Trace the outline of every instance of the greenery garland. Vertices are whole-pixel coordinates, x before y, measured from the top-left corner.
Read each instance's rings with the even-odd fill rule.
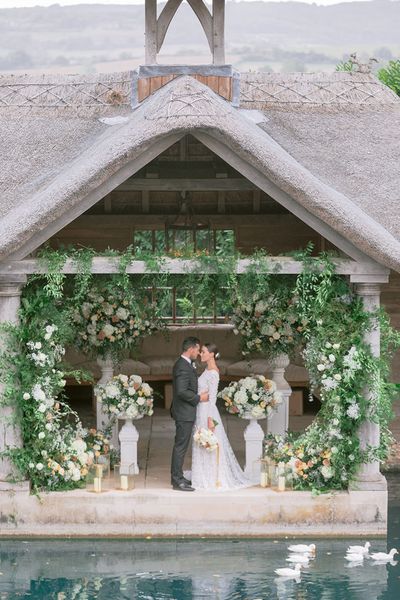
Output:
[[[385,458],[390,440],[388,425],[391,415],[391,403],[397,388],[388,382],[391,353],[400,346],[400,334],[392,329],[384,310],[376,314],[368,314],[344,278],[337,275],[331,258],[324,254],[312,258],[310,245],[297,259],[303,262],[303,270],[297,277],[271,273],[265,253],[255,253],[245,274],[236,274],[237,255],[214,256],[204,252],[173,257],[196,259],[192,269],[178,276],[163,271],[167,257],[134,253],[130,247],[123,255],[109,250],[106,255],[115,258],[119,273],[109,276],[96,276],[91,273],[94,250],[51,251],[47,249],[41,253],[40,264],[45,274],[32,276],[24,290],[19,325],[4,328],[8,341],[0,360],[2,380],[5,385],[2,404],[17,406],[16,417],[22,429],[24,447],[7,452],[22,475],[31,479],[34,489],[63,489],[79,485],[84,477],[86,454],[91,450],[73,442],[83,438],[80,422],[62,398],[63,382],[67,374],[59,350],[77,338],[70,312],[82,306],[92,286],[103,280],[112,288],[131,290],[131,296],[139,303],[143,289],[170,285],[188,288],[200,303],[216,296],[222,298],[229,313],[234,305],[243,309],[235,312],[234,321],[244,340],[243,352],[251,358],[254,349],[271,358],[282,352],[296,356],[302,350],[304,363],[308,370],[313,391],[320,394],[322,406],[314,422],[297,438],[267,440],[267,455],[290,464],[295,472],[297,488],[318,490],[346,488],[362,462]],[[368,417],[381,425],[381,446],[361,452],[357,435],[359,427]],[[382,350],[380,359],[373,357],[362,337],[378,318],[382,334]],[[40,383],[51,406],[43,414],[32,401],[32,391]],[[132,276],[125,271],[133,259],[143,259],[152,273]],[[67,276],[62,272],[66,259],[72,260],[79,266],[77,276]],[[366,387],[373,390],[376,401],[371,416],[365,397]],[[161,294],[157,299],[157,318],[162,316],[166,301]],[[295,329],[294,335],[274,336],[286,324]],[[52,328],[54,347],[46,347],[47,326]],[[44,418],[56,426],[51,436]],[[34,358],[37,349],[50,359]],[[277,341],[284,337],[285,344],[271,342],[271,338]],[[70,376],[79,377],[79,373],[71,372]],[[241,327],[245,320],[249,327]],[[76,466],[79,462],[79,479]],[[54,447],[53,438],[58,440]]]

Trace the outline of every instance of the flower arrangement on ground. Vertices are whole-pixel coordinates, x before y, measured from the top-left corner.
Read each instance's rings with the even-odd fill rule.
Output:
[[[195,443],[202,447],[208,452],[214,452],[218,447],[218,440],[213,430],[209,428],[197,428],[194,434],[193,439]],[[214,421],[214,427],[218,424]]]
[[[59,329],[54,323],[43,324],[43,329],[36,332],[36,337],[26,342],[25,351],[21,356],[23,379],[20,393],[23,423],[24,448],[15,450],[15,461],[21,472],[25,472],[30,479],[34,490],[38,491],[42,489],[54,490],[74,488],[83,481],[88,472],[88,466],[94,461],[94,452],[88,446],[85,440],[86,433],[77,415],[65,401],[63,395],[66,382],[65,373],[60,367],[59,362],[66,352],[58,339]]]
[[[298,345],[300,340],[300,334],[307,324],[306,318],[300,321],[296,309],[295,299],[291,296],[277,294],[272,292],[268,295],[263,295],[259,292],[254,292],[250,298],[242,298],[235,306],[233,313],[234,333],[241,335],[242,345],[242,355],[247,356],[262,353],[264,357],[272,358],[280,354],[291,354]]]
[[[98,384],[95,388],[96,399],[102,403],[104,412],[116,418],[120,417],[124,417],[132,419],[137,419],[146,415],[151,416],[153,413],[153,390],[147,383],[143,382],[139,375],[133,375],[129,376],[121,374],[115,376],[108,382],[104,384]]]
[[[109,457],[113,450],[113,445],[111,441],[107,435],[102,431],[93,428],[89,429],[85,438],[87,445],[92,451],[94,455],[94,459],[96,463],[101,457]]]
[[[149,302],[146,297],[137,297],[139,291],[132,289],[98,284],[94,284],[88,291],[86,299],[79,308],[73,309],[73,320],[77,328],[75,346],[86,354],[95,354],[102,357],[112,356],[118,358],[123,350],[137,346],[142,338],[149,335],[160,329],[160,323],[156,316],[155,305]]]
[[[277,390],[275,382],[266,378],[262,375],[253,375],[239,380],[238,382],[232,382],[217,395],[224,400],[227,411],[240,417],[249,417],[257,419],[268,417],[277,407],[282,401],[282,396]]]

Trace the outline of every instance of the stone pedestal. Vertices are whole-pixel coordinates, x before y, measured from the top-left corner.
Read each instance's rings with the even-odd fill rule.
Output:
[[[271,366],[267,376],[274,381],[282,397],[282,402],[278,407],[277,411],[272,414],[269,418],[267,428],[268,433],[273,434],[285,435],[288,429],[289,423],[289,398],[292,392],[291,388],[285,377],[285,371],[291,361],[286,354],[282,354],[271,360]]]
[[[349,489],[367,491],[387,490],[387,483],[385,478],[380,472],[380,462],[376,460],[361,465],[356,477]],[[367,312],[374,312],[380,307],[380,285],[377,283],[357,283],[356,288],[356,292],[363,301],[364,307]],[[370,447],[379,447],[380,441],[380,429],[378,424],[371,420],[363,423],[360,427],[358,433],[361,449],[364,450]],[[370,345],[372,354],[378,358],[380,354],[380,331],[378,321],[365,335],[365,341]],[[364,393],[369,402],[369,414],[373,417],[375,407],[377,391],[371,388],[366,388]]]
[[[119,434],[120,446],[120,474],[127,475],[134,473],[136,476],[139,472],[137,457],[137,446],[139,438],[139,434],[131,419],[125,417],[125,422]]]
[[[23,286],[26,282],[26,276],[14,276],[11,278],[0,276],[0,323],[18,323],[18,313],[20,306],[20,297]],[[23,442],[16,412],[16,406],[11,405],[1,406],[0,419],[0,452],[17,447],[21,447]],[[25,491],[29,490],[29,482],[26,481],[12,482],[20,477],[10,459],[6,458],[0,458],[0,491]],[[0,347],[4,347],[6,341],[2,334],[0,341]],[[4,388],[4,384],[0,383],[0,396]]]
[[[101,369],[101,376],[97,384],[105,384],[112,379],[114,372],[114,365],[111,357],[100,358],[97,358],[97,362]],[[96,427],[98,430],[103,429],[109,425],[110,421],[110,415],[109,415],[103,411],[102,403],[96,399]],[[118,421],[112,426],[111,442],[116,450],[119,446],[118,435]]]
[[[245,466],[244,471],[246,476],[255,484],[259,484],[260,480],[261,464],[260,459],[262,458],[264,433],[261,427],[258,423],[257,419],[249,418],[249,423],[244,431],[245,447]]]

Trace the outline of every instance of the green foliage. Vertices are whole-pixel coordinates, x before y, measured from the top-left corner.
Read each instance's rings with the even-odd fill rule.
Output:
[[[355,66],[354,63],[349,60],[347,61],[341,61],[336,65],[336,69],[334,69],[338,72],[351,72],[355,70]]]
[[[393,90],[396,94],[400,96],[400,59],[395,60],[390,60],[386,66],[378,71],[378,78],[386,85]]]
[[[178,307],[183,318],[190,321],[195,311],[199,317],[206,315],[212,301],[220,302],[228,322],[232,318],[244,341],[243,353],[251,358],[257,353],[273,358],[280,353],[295,354],[301,350],[314,392],[320,396],[322,407],[316,419],[301,435],[282,444],[281,460],[294,464],[298,474],[296,486],[300,489],[339,489],[347,486],[362,462],[385,459],[391,439],[388,429],[393,398],[399,391],[390,382],[390,357],[400,345],[400,333],[393,330],[384,311],[368,314],[346,280],[335,272],[334,260],[326,254],[312,257],[312,244],[294,257],[303,262],[303,271],[297,276],[282,275],[275,269],[265,252],[256,252],[249,260],[244,272],[237,273],[239,255],[234,253],[228,239],[226,250],[218,253],[179,251],[172,256],[183,263],[183,274],[168,273],[168,256],[134,251],[132,247],[122,254],[109,249],[105,255],[116,262],[115,275],[93,275],[90,270],[95,252],[91,249],[43,250],[40,259],[41,274],[31,277],[23,293],[19,326],[9,326],[3,331],[7,341],[0,358],[1,375],[4,391],[1,401],[4,407],[14,407],[15,422],[21,426],[24,442],[23,448],[8,452],[22,476],[30,476],[34,489],[66,489],[80,484],[85,472],[85,451],[74,447],[74,441],[81,436],[79,420],[63,400],[63,382],[70,371],[62,363],[61,349],[76,342],[83,323],[71,317],[78,311],[81,318],[85,310],[96,322],[104,306],[109,310],[112,324],[125,318],[118,309],[127,309],[132,320],[148,318],[154,326],[139,330],[138,337],[162,328],[161,320],[171,308],[169,290],[173,286],[178,290]],[[360,426],[367,419],[374,419],[382,429],[381,447],[361,450],[357,434]],[[382,329],[381,358],[374,357],[364,341],[365,335],[378,320]],[[39,384],[49,400],[48,410],[42,414],[36,402],[26,402]],[[86,306],[94,288],[103,290],[103,299],[94,311]],[[128,264],[139,259],[144,261],[148,272],[132,275],[127,273]],[[62,273],[67,258],[75,263],[78,271],[74,277]],[[38,341],[48,359],[37,357],[36,345]],[[53,433],[46,428],[46,417],[54,424]],[[123,345],[116,349],[116,358],[127,345]],[[365,397],[367,388],[375,402]],[[49,344],[48,325],[54,345]],[[93,351],[99,353],[99,347],[93,342]],[[71,462],[80,464],[79,473]],[[99,333],[95,326],[94,341]]]

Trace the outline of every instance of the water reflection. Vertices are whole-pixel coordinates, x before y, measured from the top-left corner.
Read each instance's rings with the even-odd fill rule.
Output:
[[[363,565],[347,564],[343,556],[350,540],[317,540],[317,557],[302,572],[300,580],[284,580],[275,576],[273,569],[290,565],[285,562],[289,540],[127,540],[38,540],[32,541],[4,540],[0,542],[0,600],[11,600],[19,598],[37,600],[117,600],[122,599],[149,600],[384,600],[400,600],[400,564],[375,564],[367,559]],[[400,498],[400,484],[391,478],[389,540],[371,540],[373,551],[385,551],[393,546],[399,548]]]

